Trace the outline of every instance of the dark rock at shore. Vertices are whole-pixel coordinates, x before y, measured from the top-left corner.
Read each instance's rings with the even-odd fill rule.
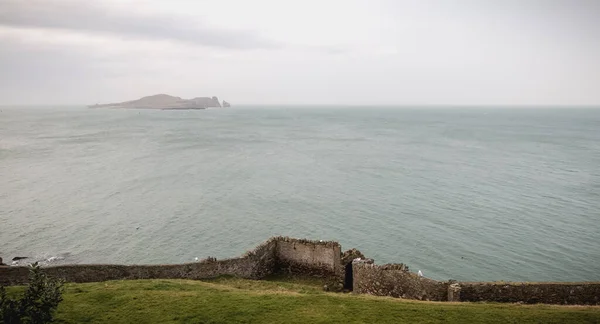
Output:
[[[15,257],[11,260],[14,261],[16,261],[24,259],[26,259],[29,257]]]
[[[7,265],[3,263],[3,260],[0,256],[0,266],[4,266]]]

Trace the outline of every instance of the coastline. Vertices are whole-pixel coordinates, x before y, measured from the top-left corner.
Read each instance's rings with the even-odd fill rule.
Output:
[[[337,291],[348,289],[356,293],[410,299],[434,301],[508,302],[533,304],[600,305],[600,282],[458,282],[454,280],[440,281],[427,278],[420,274],[410,272],[405,264],[394,264],[376,265],[372,259],[365,258],[359,250],[352,249],[342,253],[341,246],[338,242],[330,241],[301,239],[285,237],[273,237],[240,257],[220,260],[211,257],[192,263],[160,265],[132,265],[84,264],[51,266],[43,268],[46,273],[69,282],[100,282],[113,280],[162,279],[190,279],[195,280],[215,278],[222,276],[233,276],[238,278],[260,280],[274,274],[283,273],[291,275],[315,277],[323,280],[326,290]],[[0,285],[22,285],[28,282],[28,266],[0,266]]]

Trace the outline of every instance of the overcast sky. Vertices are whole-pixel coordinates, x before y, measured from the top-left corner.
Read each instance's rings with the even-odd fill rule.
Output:
[[[234,103],[261,104],[495,104],[600,105],[600,0],[363,0],[322,0],[316,1],[248,0],[163,0],[0,0],[0,104],[86,104],[129,100],[152,94],[165,93],[186,98],[214,95]]]

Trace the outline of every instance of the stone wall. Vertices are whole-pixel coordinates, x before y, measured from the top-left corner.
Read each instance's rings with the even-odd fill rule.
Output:
[[[258,246],[254,250],[246,252],[242,257],[221,260],[209,259],[194,263],[166,265],[65,265],[45,267],[44,271],[49,275],[63,279],[69,282],[96,282],[110,280],[141,279],[202,279],[211,278],[223,275],[230,275],[250,279],[261,279],[282,269],[293,269],[292,273],[307,274],[330,274],[339,270],[340,247],[338,243],[302,240],[283,237],[274,237]],[[28,277],[28,267],[0,266],[0,285],[21,285],[27,283]]]
[[[390,264],[381,266],[367,263],[354,261],[353,266],[353,276],[354,292],[382,296],[388,296],[412,299],[437,301],[504,302],[533,304],[537,303],[575,305],[600,305],[600,283],[595,282],[579,283],[555,283],[533,282],[524,283],[506,282],[497,283],[487,282],[442,282],[419,276],[414,273],[408,272],[404,265],[398,265]]]
[[[600,283],[548,283],[538,282],[522,283],[512,282],[510,283],[462,282],[457,284],[460,286],[460,301],[467,301],[518,302],[532,304],[537,303],[579,305],[600,305]]]
[[[248,258],[251,262],[252,266],[252,270],[251,274],[250,279],[261,279],[266,277],[274,272],[277,266],[277,249],[277,238],[272,238],[261,244],[254,249],[245,253],[243,258]]]
[[[277,254],[279,265],[279,270],[283,272],[325,276],[339,276],[341,272],[341,247],[339,243],[328,241],[316,241],[288,238],[279,238],[277,242]]]
[[[407,271],[407,267],[401,264],[376,265],[363,262],[353,262],[353,292],[368,294],[379,296],[388,296],[409,299],[440,301],[447,301],[448,283],[441,282],[423,277],[420,277],[416,274]]]
[[[389,296],[410,299],[441,301],[479,301],[566,304],[600,305],[600,283],[497,283],[475,282],[443,282],[422,277],[410,272],[404,264],[375,265],[372,260],[366,259],[358,250],[350,250],[342,255],[339,243],[335,242],[315,241],[282,237],[274,237],[238,258],[219,260],[210,258],[201,262],[170,265],[63,265],[43,268],[48,275],[64,279],[69,282],[96,282],[110,280],[135,279],[204,279],[225,275],[229,275],[251,279],[261,279],[278,272],[305,275],[316,275],[325,279],[330,290],[338,286],[342,287],[345,280],[345,265],[356,257],[361,258],[352,262],[351,285],[354,292],[382,296]],[[28,267],[0,266],[0,285],[20,285],[28,282]]]
[[[144,279],[203,279],[215,277],[222,275],[231,275],[243,278],[258,279],[271,270],[261,266],[256,258],[243,257],[216,261],[210,260],[194,263],[171,265],[66,265],[50,267],[45,267],[44,271],[50,276],[60,278],[69,282],[97,282],[109,280]],[[0,267],[0,285],[19,285],[27,283],[28,277],[28,267]]]

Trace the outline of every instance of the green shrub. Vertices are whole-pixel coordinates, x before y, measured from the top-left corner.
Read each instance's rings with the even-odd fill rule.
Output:
[[[37,263],[31,265],[29,276],[29,283],[23,296],[15,299],[8,297],[4,288],[0,286],[0,316],[5,324],[18,324],[22,323],[35,324],[39,324],[52,322],[54,312],[61,301],[62,301],[63,281],[48,277],[41,269]]]

